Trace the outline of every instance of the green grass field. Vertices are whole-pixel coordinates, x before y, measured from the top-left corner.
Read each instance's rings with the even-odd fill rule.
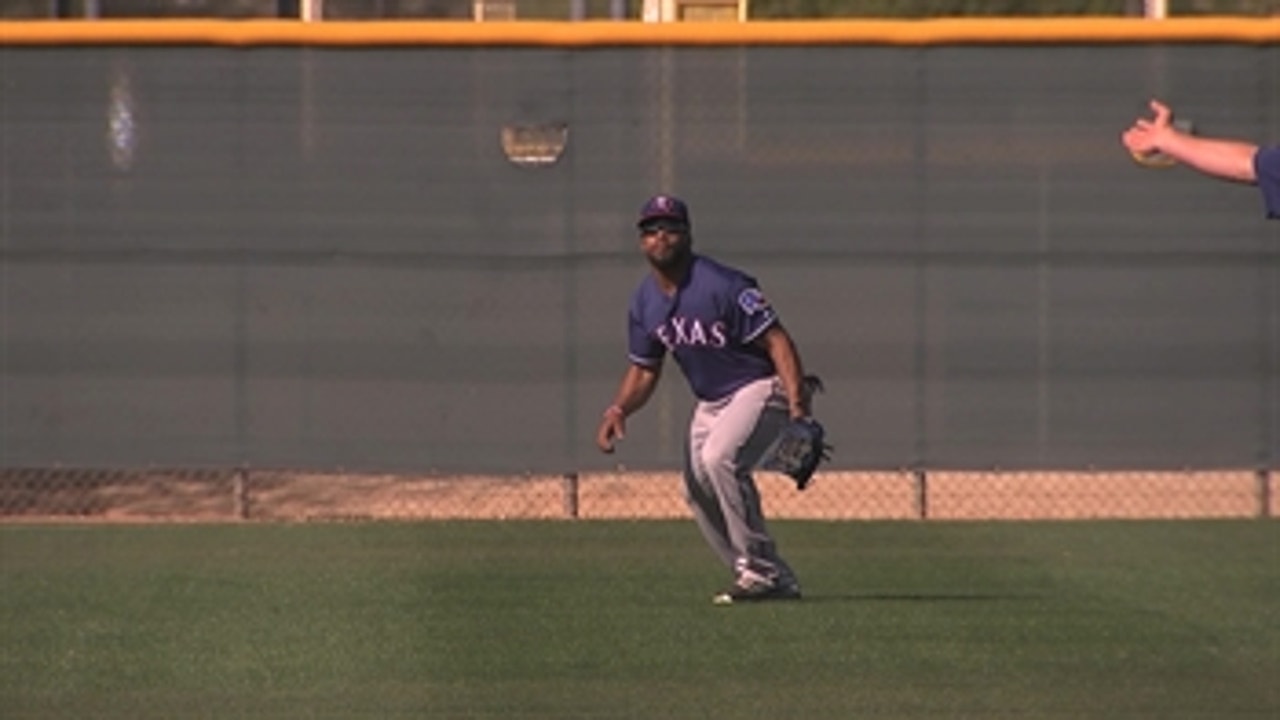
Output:
[[[806,599],[799,603],[715,608],[708,598],[727,580],[689,522],[562,522],[260,525],[0,526],[0,708],[6,718],[736,718],[1259,718],[1280,718],[1280,523],[1272,521],[1084,523],[774,523],[782,548],[805,582]]]

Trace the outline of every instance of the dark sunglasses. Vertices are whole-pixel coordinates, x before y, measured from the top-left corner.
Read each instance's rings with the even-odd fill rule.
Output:
[[[669,234],[684,233],[688,229],[686,225],[677,221],[671,220],[657,220],[642,224],[639,228],[641,235],[650,235],[662,231]]]

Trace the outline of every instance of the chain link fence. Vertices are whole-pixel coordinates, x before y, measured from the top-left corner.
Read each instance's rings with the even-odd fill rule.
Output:
[[[515,520],[669,519],[691,517],[683,501],[682,478],[672,473],[592,473],[555,476],[418,476],[239,470],[174,470],[102,471],[59,469],[0,470],[0,518],[11,521],[76,520],[117,521],[172,521]],[[768,516],[779,519],[836,520],[1065,520],[1086,519],[1275,518],[1278,509],[1277,474],[1269,471],[1097,472],[972,472],[914,470],[893,472],[821,472],[814,484],[801,493],[787,477],[765,472],[756,476]]]

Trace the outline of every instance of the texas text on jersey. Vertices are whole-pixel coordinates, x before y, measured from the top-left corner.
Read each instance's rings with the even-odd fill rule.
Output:
[[[672,296],[665,295],[652,277],[646,277],[634,294],[629,313],[629,354],[632,362],[649,367],[659,366],[667,352],[671,353],[687,379],[695,396],[705,401],[727,396],[746,384],[773,375],[775,370],[767,352],[753,342],[778,321],[778,317],[761,292],[754,278],[706,257],[695,255],[689,275]]]

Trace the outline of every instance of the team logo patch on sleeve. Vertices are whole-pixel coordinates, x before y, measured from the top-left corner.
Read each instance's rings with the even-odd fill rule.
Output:
[[[738,304],[747,315],[753,315],[760,311],[769,309],[769,303],[761,291],[757,288],[749,288],[740,293],[738,300]]]

